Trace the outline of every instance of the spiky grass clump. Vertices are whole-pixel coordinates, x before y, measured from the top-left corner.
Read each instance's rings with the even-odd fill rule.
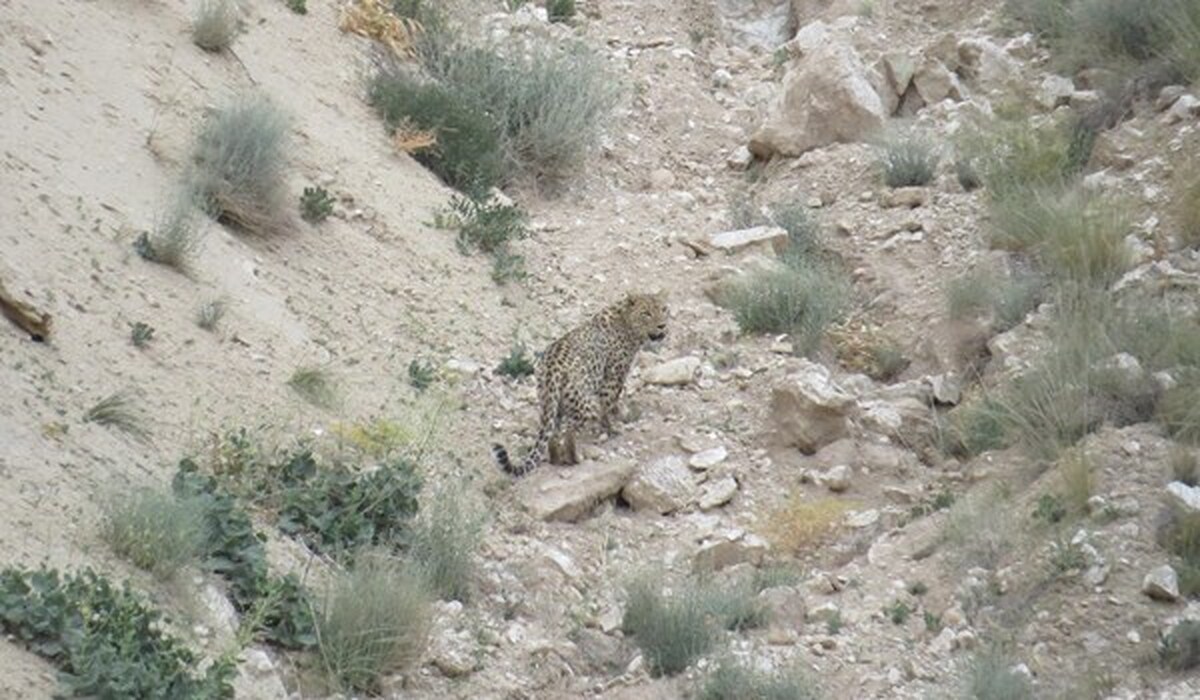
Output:
[[[788,235],[788,245],[784,260],[790,264],[800,264],[819,255],[821,230],[820,222],[811,212],[808,206],[801,202],[779,202],[769,207],[768,220],[770,224],[784,229]]]
[[[967,695],[974,700],[1031,700],[1034,696],[1032,685],[1028,677],[1015,671],[1012,660],[994,651],[980,653],[974,660],[969,671],[967,689]]]
[[[333,374],[326,369],[309,366],[305,366],[297,369],[288,381],[288,385],[305,400],[318,408],[331,409],[337,406],[340,401],[340,394],[337,381]]]
[[[949,509],[944,534],[947,542],[964,562],[973,566],[980,566],[991,569],[996,567],[1013,545],[1014,531],[1014,517],[1010,505],[1006,503],[999,493],[979,494],[957,500]]]
[[[280,232],[291,222],[286,195],[285,176],[288,142],[288,117],[267,98],[257,95],[242,96],[209,118],[198,135],[193,150],[188,182],[197,204],[212,217],[252,233],[265,234]]]
[[[814,700],[820,695],[802,674],[794,671],[779,670],[768,673],[757,670],[724,657],[702,683],[698,692],[699,700]]]
[[[915,133],[895,133],[887,136],[879,146],[879,165],[884,182],[889,187],[925,186],[934,179],[940,157],[934,144],[925,136]]]
[[[241,10],[237,0],[195,0],[193,8],[192,29],[193,43],[207,51],[218,52],[229,47],[240,31],[241,21]]]
[[[1200,247],[1200,166],[1191,165],[1181,169],[1175,177],[1173,182],[1175,211],[1179,229],[1179,237],[1182,242],[1189,247]]]
[[[1200,445],[1200,371],[1191,370],[1179,378],[1176,385],[1165,392],[1158,407],[1158,419],[1176,440],[1192,446]]]
[[[141,234],[135,242],[133,247],[139,256],[146,260],[184,271],[201,245],[204,231],[200,215],[190,197],[180,196],[175,199],[165,213],[160,216],[152,233],[146,232]]]
[[[812,261],[757,270],[731,283],[720,296],[721,304],[732,311],[741,330],[747,333],[791,333],[798,351],[806,353],[816,349],[827,327],[843,317],[848,307],[850,288],[846,278],[829,266]]]
[[[472,574],[475,566],[475,553],[479,545],[486,519],[482,506],[461,488],[445,488],[423,503],[408,532],[408,554],[419,572],[424,576],[430,589],[443,600],[467,601],[470,595]]]
[[[334,198],[322,187],[305,187],[300,200],[301,217],[306,221],[313,223],[319,223],[327,218],[333,211]]]
[[[996,120],[965,131],[958,144],[960,158],[966,159],[977,173],[991,200],[1002,200],[1010,196],[1026,197],[1028,192],[1049,188],[1061,187],[1074,176],[1070,129],[1056,122],[1034,123],[1026,119],[1013,120]]]
[[[1124,239],[1129,230],[1127,219],[1118,205],[1100,195],[1076,188],[1054,191],[1038,190],[1012,191],[992,204],[993,230],[991,241],[993,246],[1008,250],[1030,252],[1054,278],[1070,282],[1104,286],[1115,280],[1131,266],[1131,255]]]
[[[1167,633],[1162,638],[1159,643],[1158,652],[1160,663],[1169,670],[1178,671],[1190,670],[1200,666],[1200,621],[1192,620],[1185,620],[1178,623]]]
[[[631,636],[642,651],[652,674],[657,676],[678,674],[710,649],[715,641],[715,633],[710,625],[703,601],[696,590],[688,588],[673,595],[666,595],[656,583],[642,577],[627,587],[627,600],[622,625],[625,633]]]
[[[1200,463],[1192,449],[1179,445],[1172,445],[1168,457],[1172,480],[1181,482],[1189,486],[1196,486],[1200,481]]]
[[[82,419],[86,422],[92,422],[116,428],[138,439],[144,440],[149,438],[149,430],[145,427],[143,416],[137,408],[135,398],[131,393],[124,391],[117,391],[103,398],[85,412]]]
[[[145,490],[114,500],[108,508],[101,532],[103,538],[118,555],[162,578],[169,578],[182,569],[199,561],[208,552],[209,540],[207,521],[208,508],[206,499],[180,497],[157,490]]]
[[[997,274],[989,270],[979,269],[964,274],[950,281],[946,289],[947,304],[949,316],[953,319],[987,318],[991,329],[997,332],[1003,332],[1019,324],[1042,300],[1045,284],[1042,276],[1032,273]]]
[[[416,661],[426,645],[430,620],[429,597],[418,577],[402,570],[397,562],[382,555],[361,554],[353,569],[341,575],[335,583],[316,619],[318,654],[331,684],[344,691],[375,691],[385,674],[403,669]]]
[[[533,360],[527,353],[526,346],[520,342],[515,342],[512,346],[508,355],[501,361],[496,370],[498,374],[515,379],[533,375],[535,371],[535,366]]]
[[[203,303],[197,312],[196,321],[197,325],[202,329],[209,331],[214,331],[224,316],[227,309],[227,304],[222,300],[218,299]]]

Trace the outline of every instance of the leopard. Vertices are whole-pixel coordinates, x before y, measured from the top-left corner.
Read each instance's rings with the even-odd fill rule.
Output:
[[[500,468],[517,478],[523,476],[539,466],[549,451],[551,463],[577,464],[576,437],[578,433],[598,427],[604,434],[613,434],[618,412],[618,404],[633,362],[638,352],[648,343],[661,341],[666,337],[668,312],[665,295],[631,292],[555,340],[544,352],[536,371],[540,417],[537,434],[532,448],[518,464],[513,462],[504,446],[493,443],[492,452]]]

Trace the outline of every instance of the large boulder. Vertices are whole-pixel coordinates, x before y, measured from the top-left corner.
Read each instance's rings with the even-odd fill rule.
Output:
[[[615,461],[605,463],[587,462],[568,468],[553,468],[547,467],[537,470],[520,481],[517,489],[518,497],[530,513],[541,519],[551,521],[576,521],[589,514],[598,503],[617,494],[632,476],[635,466],[632,462]]]
[[[835,33],[825,33],[826,40],[813,46],[794,61],[784,79],[782,88],[765,123],[752,135],[748,147],[754,155],[764,159],[774,155],[797,156],[809,150],[836,143],[856,142],[878,131],[884,124],[888,109],[874,86],[884,84],[884,80],[864,64],[858,53],[845,38]]]
[[[770,422],[777,442],[783,445],[796,447],[807,454],[812,454],[822,447],[849,435],[850,425],[849,415],[855,405],[855,400],[834,381],[828,369],[819,364],[804,360],[799,370],[790,375],[772,391]]]

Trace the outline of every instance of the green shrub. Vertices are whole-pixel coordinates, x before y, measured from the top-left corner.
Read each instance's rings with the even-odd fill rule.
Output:
[[[1071,32],[1067,36],[1071,50],[1079,61],[1096,63],[1106,60],[1119,61],[1124,60],[1145,61],[1161,53],[1168,41],[1162,22],[1164,13],[1152,3],[1146,3],[1139,0],[1081,0],[1073,4],[1071,15]]]
[[[884,608],[884,613],[894,625],[902,625],[906,622],[913,611],[904,601],[896,600]]]
[[[231,656],[223,657],[200,674],[198,659],[183,643],[164,633],[162,616],[126,587],[118,590],[108,580],[89,569],[71,575],[44,568],[34,571],[8,568],[0,572],[0,626],[10,640],[51,661],[60,671],[61,696],[88,698],[194,698],[201,700],[233,698],[232,680],[236,674],[236,662]]]
[[[1200,481],[1200,462],[1191,449],[1178,445],[1172,445],[1168,457],[1173,481],[1178,481],[1190,486],[1196,486]]]
[[[336,379],[331,372],[322,368],[310,366],[303,366],[296,369],[288,381],[288,386],[306,401],[319,408],[332,409],[340,403],[340,393]]]
[[[1067,516],[1067,510],[1061,499],[1056,494],[1046,493],[1040,496],[1033,512],[1033,517],[1048,524],[1053,524],[1061,521]]]
[[[1163,27],[1169,43],[1162,52],[1171,67],[1180,74],[1184,82],[1193,83],[1200,79],[1200,4],[1194,0],[1162,0],[1155,4],[1162,16],[1159,24]]]
[[[1186,245],[1193,248],[1200,247],[1200,167],[1194,166],[1183,166],[1173,179],[1173,200],[1179,228],[1179,238]]]
[[[134,242],[135,252],[143,259],[180,270],[185,270],[201,244],[203,231],[198,219],[198,213],[189,197],[179,197],[157,223],[153,233],[143,232]]]
[[[1120,277],[1131,265],[1131,255],[1124,239],[1129,230],[1127,219],[1118,205],[1100,195],[1079,189],[1069,189],[1064,191],[1028,190],[1019,195],[1013,190],[1004,198],[993,201],[991,209],[993,221],[992,245],[1006,250],[1027,251],[1057,280],[1105,286]]]
[[[720,295],[720,303],[732,311],[741,330],[747,333],[792,333],[799,352],[809,352],[817,347],[827,326],[841,319],[847,310],[850,288],[847,280],[832,267],[815,262],[757,270],[730,284]]]
[[[1165,392],[1158,407],[1158,419],[1166,428],[1169,434],[1177,440],[1192,446],[1200,445],[1200,372],[1192,370],[1179,377],[1176,385]]]
[[[139,321],[130,324],[130,339],[132,344],[138,348],[143,348],[148,345],[153,338],[155,333],[155,329],[145,322]]]
[[[732,581],[724,585],[699,585],[697,589],[703,608],[722,629],[739,631],[763,627],[769,621],[771,610],[758,598],[753,579]]]
[[[318,654],[331,683],[342,691],[377,691],[384,675],[407,667],[418,659],[426,644],[430,622],[429,599],[419,579],[401,570],[397,562],[376,555],[359,557],[356,566],[338,578],[317,619]]]
[[[207,302],[201,305],[197,313],[196,322],[199,327],[208,331],[213,331],[224,316],[227,307],[224,301],[218,299]]]
[[[1071,26],[1070,0],[1005,0],[1005,10],[1012,17],[1022,22],[1040,38],[1053,40],[1063,37]]]
[[[427,388],[432,385],[436,377],[436,373],[432,364],[428,361],[417,359],[413,359],[409,364],[407,368],[407,372],[409,384],[419,392],[423,392]]]
[[[494,253],[504,250],[510,242],[522,239],[528,235],[526,214],[517,206],[494,200],[482,201],[455,195],[450,202],[451,214],[449,218],[457,229],[457,244],[464,253],[477,249],[487,253]]]
[[[715,641],[715,631],[711,628],[700,594],[691,588],[667,597],[653,582],[643,579],[635,582],[627,588],[627,599],[622,625],[626,634],[632,637],[646,659],[650,672],[656,676],[677,674],[685,669],[696,659],[708,651]]]
[[[306,0],[287,0],[287,5],[294,13],[303,15],[307,14],[307,9]]]
[[[879,147],[879,165],[885,184],[889,187],[923,186],[933,181],[940,158],[933,143],[923,136],[913,133],[900,133],[888,136]]]
[[[314,550],[335,553],[346,553],[368,545],[387,545],[399,542],[418,506],[417,496],[422,485],[414,464],[405,458],[396,458],[377,464],[373,470],[357,473],[341,463],[319,468],[312,453],[301,448],[272,469],[278,481],[277,494],[278,526],[285,534],[301,536]]]
[[[801,202],[779,202],[769,207],[768,223],[784,229],[788,235],[788,245],[784,259],[788,263],[802,264],[821,254],[820,235],[820,224],[812,214],[808,206]]]
[[[948,313],[952,319],[961,320],[986,316],[990,318],[991,329],[996,332],[1003,332],[1021,323],[1029,313],[1041,303],[1045,284],[1042,276],[1031,273],[1017,273],[1002,275],[978,268],[951,280],[946,289]]]
[[[430,589],[442,599],[468,601],[471,579],[475,566],[475,553],[479,545],[486,519],[482,507],[466,494],[465,490],[461,488],[444,488],[421,507],[417,517],[413,520],[407,536],[407,552],[410,559],[428,583]]]
[[[217,52],[229,47],[240,30],[240,10],[235,0],[197,0],[194,6],[192,21],[192,36],[194,44],[207,51]]]
[[[288,119],[281,110],[263,96],[251,95],[239,98],[209,118],[198,135],[192,152],[191,165],[187,180],[198,205],[212,217],[252,233],[266,234],[281,231],[290,223],[286,202],[285,171],[288,148]]]
[[[334,198],[322,187],[305,187],[300,200],[301,217],[311,223],[318,223],[326,219],[333,211]]]
[[[975,700],[1030,700],[1034,697],[1032,685],[1028,677],[1013,670],[1014,662],[994,651],[979,654],[974,660],[969,673],[967,691],[969,697]]]
[[[780,671],[769,673],[758,671],[724,657],[702,682],[697,695],[700,700],[816,700],[818,693],[802,675],[796,672]]]
[[[963,404],[951,411],[949,415],[949,440],[952,452],[973,456],[984,452],[1006,448],[1013,443],[1006,431],[1003,407],[995,400],[989,397],[981,397]]]
[[[251,613],[259,633],[267,640],[287,648],[306,648],[315,644],[312,609],[307,593],[294,576],[274,577],[269,575],[265,548],[248,515],[228,493],[221,489],[215,478],[201,474],[193,461],[186,459],[180,462],[172,486],[176,495],[183,499],[207,499],[205,530],[210,537],[205,567],[228,580],[231,603],[239,613]]]
[[[171,577],[181,569],[196,563],[209,551],[209,537],[207,531],[207,501],[202,498],[182,498],[155,490],[144,490],[114,500],[107,508],[101,531],[102,537],[117,554],[143,569],[150,571],[163,578]]]
[[[547,0],[546,7],[549,21],[554,22],[566,22],[570,20],[574,17],[576,11],[575,0]]]
[[[436,135],[436,146],[416,152],[413,157],[440,177],[447,184],[473,197],[481,197],[494,187],[503,183],[504,161],[499,128],[486,111],[440,84],[419,82],[399,63],[384,63],[370,82],[368,100],[392,131],[401,126],[433,131]]]
[[[1193,669],[1200,665],[1200,621],[1192,620],[1185,620],[1178,623],[1159,640],[1158,653],[1160,662],[1165,668],[1175,671],[1183,671]]]
[[[535,371],[534,361],[527,354],[526,348],[523,343],[517,342],[512,346],[508,355],[501,361],[496,370],[499,374],[515,379],[533,375]]]

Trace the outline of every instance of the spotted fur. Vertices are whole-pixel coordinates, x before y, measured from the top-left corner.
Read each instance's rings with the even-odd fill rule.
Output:
[[[624,384],[636,353],[646,342],[661,340],[666,334],[667,308],[661,295],[630,294],[552,343],[544,354],[537,371],[540,418],[539,427],[533,447],[520,463],[513,463],[503,445],[493,444],[492,449],[497,463],[508,473],[520,477],[535,468],[544,458],[549,447],[551,458],[555,462],[555,440],[560,441],[568,462],[575,463],[575,433],[594,425],[610,433]]]

